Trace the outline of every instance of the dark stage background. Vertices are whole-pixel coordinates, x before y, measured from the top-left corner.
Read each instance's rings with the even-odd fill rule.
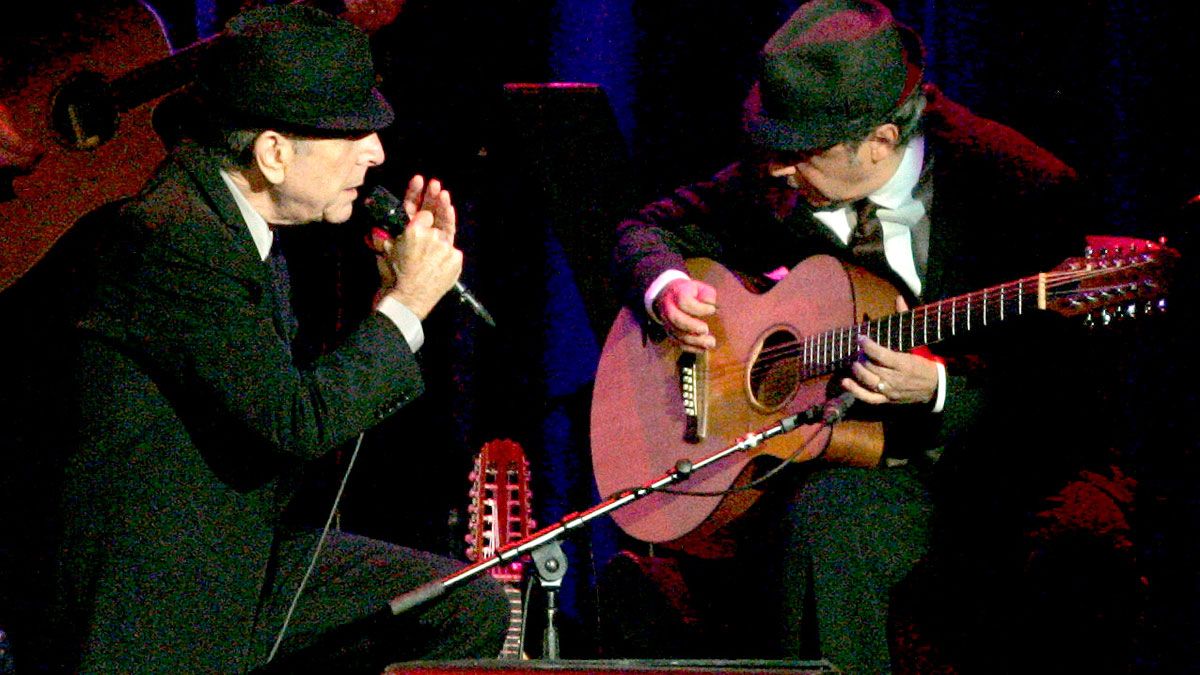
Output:
[[[604,279],[609,230],[621,213],[683,182],[707,176],[737,156],[740,112],[756,50],[799,2],[517,0],[489,3],[458,0],[407,0],[395,22],[373,35],[383,85],[401,119],[383,138],[390,156],[374,179],[398,193],[414,171],[443,178],[460,206],[460,242],[467,259],[464,280],[498,319],[493,331],[448,302],[430,318],[423,357],[430,393],[368,435],[341,513],[346,529],[461,557],[470,471],[473,455],[489,440],[505,438],[521,443],[531,461],[534,510],[541,526],[596,503],[587,439],[591,380],[608,323],[616,310]],[[1135,330],[1122,328],[1107,363],[1079,363],[1080,369],[1111,369],[1119,419],[1064,420],[1065,424],[1106,424],[1123,463],[1139,480],[1135,541],[1149,589],[1138,664],[1146,671],[1180,672],[1200,663],[1196,641],[1198,548],[1192,539],[1199,514],[1196,435],[1187,420],[1194,410],[1197,375],[1185,333],[1194,310],[1190,264],[1198,206],[1184,207],[1200,190],[1200,150],[1192,132],[1198,62],[1193,44],[1200,11],[1194,3],[1073,0],[1039,3],[912,0],[889,4],[926,39],[929,79],[973,110],[1018,128],[1094,181],[1106,218],[1088,228],[1096,234],[1165,235],[1185,253],[1169,319]],[[4,467],[9,476],[4,517],[16,534],[3,543],[21,571],[23,544],[42,527],[29,508],[45,502],[45,488],[18,478],[53,455],[33,428],[54,423],[52,394],[31,397],[27,384],[37,379],[23,355],[4,391],[6,415],[20,415]],[[359,234],[318,229],[295,240],[296,251],[315,283],[307,290],[313,342],[329,342],[361,306],[350,297],[370,282],[369,260],[354,252]],[[602,657],[596,637],[597,576],[621,543],[615,527],[601,521],[566,542],[570,565],[562,600],[563,656]],[[212,32],[237,8],[233,2],[160,0],[154,3],[176,48]],[[305,516],[321,520],[347,456],[341,451],[313,481]],[[1013,461],[1037,464],[1014,447]],[[545,88],[547,82],[586,84]]]

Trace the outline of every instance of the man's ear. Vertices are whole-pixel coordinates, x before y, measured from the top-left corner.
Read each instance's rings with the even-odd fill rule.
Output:
[[[899,150],[900,132],[898,126],[892,123],[888,123],[879,126],[874,129],[868,139],[871,149],[872,159],[877,162],[886,159]]]
[[[286,169],[293,159],[295,152],[294,142],[290,139],[275,130],[266,130],[258,135],[253,146],[253,152],[256,164],[263,176],[269,183],[277,185],[283,182],[286,175]]]

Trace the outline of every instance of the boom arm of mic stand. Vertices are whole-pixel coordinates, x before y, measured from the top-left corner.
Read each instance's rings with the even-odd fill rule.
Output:
[[[686,480],[691,474],[732,454],[754,448],[765,440],[791,431],[800,426],[821,421],[826,404],[824,403],[783,419],[774,425],[758,432],[751,433],[736,443],[693,463],[681,460],[673,470],[642,486],[625,490],[582,512],[566,515],[558,522],[498,550],[495,556],[477,561],[442,579],[424,584],[391,600],[389,605],[393,614],[397,615],[442,595],[450,588],[462,583],[500,563],[509,561],[559,538],[596,518],[647,496],[657,490]]]

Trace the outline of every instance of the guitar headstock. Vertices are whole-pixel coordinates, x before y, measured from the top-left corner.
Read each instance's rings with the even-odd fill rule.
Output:
[[[469,560],[476,561],[494,556],[499,549],[521,540],[534,530],[535,524],[531,514],[531,494],[529,488],[529,466],[522,447],[513,440],[492,440],[485,444],[476,458],[470,477],[469,533],[465,536],[468,546],[466,553]],[[515,581],[520,579],[524,564],[518,560],[492,568],[492,575],[504,581]]]
[[[1134,237],[1088,236],[1085,255],[1067,260],[1045,276],[1047,308],[1065,316],[1085,315],[1087,326],[1107,325],[1113,321],[1163,313],[1166,309],[1171,273],[1180,253],[1162,243]]]

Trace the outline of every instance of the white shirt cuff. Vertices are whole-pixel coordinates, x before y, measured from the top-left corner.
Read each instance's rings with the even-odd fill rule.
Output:
[[[399,301],[389,295],[385,295],[375,309],[392,321],[402,333],[411,350],[416,353],[424,343],[423,329],[419,318],[408,308]]]
[[[938,383],[936,399],[932,412],[936,413],[940,413],[944,408],[946,400],[947,378],[946,370],[944,364],[940,362],[935,362],[938,374]]]
[[[644,295],[644,304],[647,314],[656,321],[661,323],[661,319],[656,315],[653,309],[654,301],[663,288],[671,282],[677,279],[689,279],[688,274],[682,271],[674,269],[669,269],[658,276],[647,289]]]

